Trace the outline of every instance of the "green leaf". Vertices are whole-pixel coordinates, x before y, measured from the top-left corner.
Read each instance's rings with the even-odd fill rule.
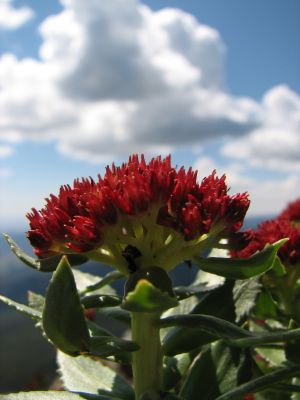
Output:
[[[45,301],[45,297],[39,294],[35,293],[31,291],[28,291],[28,306],[42,313],[44,307]]]
[[[57,359],[59,367],[59,371],[65,388],[71,391],[106,395],[113,400],[116,397],[125,400],[134,400],[134,392],[132,388],[123,378],[110,368],[95,360],[85,356],[71,357],[59,351]]]
[[[124,278],[123,274],[117,271],[112,271],[107,274],[102,278],[99,281],[99,278],[95,279],[93,277],[93,283],[88,284],[90,285],[86,285],[81,294],[85,294],[89,292],[92,292],[97,291],[102,288],[108,285],[109,285],[117,280]]]
[[[115,355],[126,352],[138,351],[139,347],[137,343],[132,341],[120,339],[116,337],[100,336],[95,336],[91,338],[90,348],[90,352],[92,355],[96,355],[101,357],[105,357]]]
[[[47,290],[42,320],[44,330],[47,336],[54,344],[57,347],[68,354],[76,355],[89,350],[89,335],[83,311],[77,291],[75,282],[70,265],[65,257],[63,257],[52,277]]]
[[[274,261],[273,268],[273,272],[276,276],[280,277],[286,275],[286,271],[285,267],[282,263],[279,257],[277,256],[276,256]]]
[[[186,286],[180,286],[174,287],[174,292],[177,298],[180,300],[190,297],[194,295],[198,295],[215,289],[221,286],[217,284],[213,286],[208,286],[204,283],[200,283],[198,284]]]
[[[247,280],[236,280],[233,289],[233,298],[235,306],[236,317],[236,321],[238,322],[248,315],[251,310],[255,307],[256,301],[261,291],[262,286],[259,281],[259,277],[255,277]]]
[[[80,293],[80,297],[87,293],[91,291],[87,290],[87,288],[95,285],[100,282],[99,281],[99,276],[98,276],[85,272],[76,269],[72,269],[78,291]],[[106,294],[107,295],[116,295],[116,290],[114,289],[110,286],[108,280],[107,283],[93,290],[93,294],[95,295],[97,294],[102,295]],[[106,279],[105,278],[101,278],[101,282]]]
[[[126,297],[121,307],[129,311],[140,312],[154,312],[163,311],[170,308],[177,306],[178,302],[176,298],[170,296],[167,292],[163,292],[145,279],[140,279],[136,285],[134,290],[129,292]]]
[[[211,400],[216,398],[219,393],[218,388],[216,374],[216,367],[213,362],[211,355],[211,350],[209,346],[205,351],[201,352],[199,356],[195,359],[189,371],[189,373],[181,388],[180,395],[186,400],[195,400],[195,393],[201,393],[201,400]]]
[[[54,271],[61,260],[62,255],[58,255],[51,257],[43,259],[37,259],[30,256],[22,249],[18,246],[14,240],[7,234],[3,234],[4,237],[12,251],[23,263],[32,268],[44,272],[49,272]],[[78,265],[85,263],[88,259],[84,256],[79,254],[70,254],[66,255],[71,266]]]
[[[288,239],[282,239],[275,243],[267,246],[260,252],[256,253],[249,258],[242,259],[230,258],[220,258],[214,257],[204,258],[197,256],[193,259],[199,267],[202,270],[231,279],[247,279],[262,274],[275,266],[278,267],[278,264],[276,260],[276,255],[278,250]]]
[[[259,377],[232,390],[216,398],[216,400],[234,400],[240,398],[245,395],[251,393],[255,393],[264,389],[273,387],[273,385],[284,380],[288,378],[295,377],[300,375],[300,364],[296,365],[290,365]]]
[[[173,316],[166,318],[160,319],[159,324],[161,327],[165,327],[177,325],[181,325],[185,327],[200,329],[212,335],[216,338],[219,338],[231,343],[236,339],[253,337],[254,334],[239,327],[225,320],[218,318],[206,315],[201,315],[179,315]]]
[[[263,319],[274,318],[274,320],[277,316],[277,307],[270,293],[264,290],[260,293],[256,302],[256,304],[253,310],[253,314],[254,314],[256,318]]]
[[[130,326],[131,321],[130,314],[129,312],[119,307],[107,307],[102,309],[102,308],[98,310],[98,314],[100,314],[111,318],[124,323]]]
[[[81,299],[81,304],[86,308],[95,308],[112,307],[120,305],[122,301],[121,297],[117,296],[107,295],[90,295],[82,298]]]
[[[201,295],[200,299],[195,296],[193,296],[180,302],[180,306],[166,312],[163,316],[180,314],[191,314],[195,315],[200,314],[215,316],[230,321],[234,321],[235,319],[234,307],[232,299],[232,288],[233,282],[229,281],[224,285],[210,292]],[[215,340],[215,336],[209,334],[201,329],[190,328],[183,326],[176,326],[168,330],[168,331],[164,336],[162,341],[165,354],[170,356],[191,351],[203,345]],[[185,309],[182,309],[182,305],[184,305]]]
[[[190,353],[186,353],[171,357],[165,357],[163,367],[163,385],[164,391],[168,391],[172,389],[182,380],[191,364],[193,360],[193,358]]]
[[[229,347],[222,341],[217,341],[204,351],[195,359],[183,384],[180,394],[185,400],[194,400],[195,393],[201,393],[201,400],[213,400],[219,395],[227,391],[245,381],[248,377],[245,373],[245,367],[248,362],[248,360],[244,352],[239,349]]]
[[[209,333],[216,338],[222,339],[232,346],[243,347],[251,347],[259,345],[280,342],[286,342],[300,339],[300,328],[269,333],[264,333],[256,334],[243,329],[225,320],[211,316],[197,314],[199,315],[178,315],[160,319],[159,324],[160,327],[165,327],[177,325],[181,325],[187,328],[200,329]]]
[[[32,392],[24,392],[5,394],[0,395],[0,400],[83,400],[81,399],[90,400],[121,400],[121,398],[111,397],[81,393],[80,394],[63,391],[36,391]]]
[[[35,320],[40,321],[42,317],[42,313],[39,311],[33,308],[20,303],[14,301],[4,296],[0,295],[0,301],[4,302],[6,304],[10,307],[18,311],[19,312],[28,316]]]

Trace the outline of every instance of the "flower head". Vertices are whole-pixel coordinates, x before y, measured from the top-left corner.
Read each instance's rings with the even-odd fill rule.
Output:
[[[230,242],[233,256],[242,258],[246,258],[263,249],[267,243],[271,244],[283,238],[290,238],[278,251],[278,256],[285,265],[292,265],[300,262],[300,226],[298,222],[300,219],[300,199],[293,203],[289,204],[287,208],[275,219],[263,222],[258,226],[256,230],[250,230],[243,232],[239,232],[232,234]]]
[[[92,179],[75,180],[73,186],[66,185],[61,187],[58,196],[50,195],[44,208],[39,211],[33,209],[27,216],[30,222],[28,237],[38,256],[42,258],[61,253],[86,253],[88,257],[109,263],[128,274],[128,249],[135,249],[132,255],[132,264],[138,267],[156,265],[168,269],[201,250],[204,242],[218,241],[231,231],[236,231],[240,228],[249,205],[249,200],[246,193],[229,197],[224,175],[219,179],[214,171],[200,183],[197,182],[197,172],[191,169],[187,171],[182,167],[178,169],[172,167],[170,156],[163,159],[159,157],[151,159],[148,164],[142,156],[133,155],[120,168],[114,165],[107,167],[104,177],[99,176],[96,182]]]
[[[289,204],[288,205],[279,216],[280,219],[287,219],[289,220],[296,225],[299,224],[300,224],[300,199],[297,199],[297,200]]]

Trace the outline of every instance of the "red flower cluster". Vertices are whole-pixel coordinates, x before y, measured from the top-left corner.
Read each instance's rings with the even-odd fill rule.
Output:
[[[213,225],[222,221],[225,229],[235,231],[240,228],[249,205],[248,194],[238,194],[232,197],[228,195],[224,176],[218,178],[214,172],[199,184],[196,179],[197,173],[190,168],[187,172],[183,167],[178,170],[171,166],[171,160],[170,156],[164,159],[160,157],[154,158],[147,164],[142,155],[141,159],[136,155],[130,157],[128,163],[124,163],[121,167],[107,167],[104,177],[98,176],[97,183],[90,179],[75,180],[73,187],[67,185],[61,187],[58,196],[50,195],[44,208],[38,212],[34,208],[27,216],[30,222],[31,229],[28,233],[28,237],[38,256],[45,257],[62,252],[85,252],[95,249],[101,245],[105,232],[120,221],[133,219],[137,220],[140,216],[149,215],[151,210],[156,207],[157,211],[155,215],[156,223],[181,233],[186,241],[190,241],[209,231]]]
[[[283,219],[287,219],[294,223],[295,224],[300,223],[300,199],[297,200],[289,204],[279,216],[279,218]]]
[[[289,238],[289,240],[279,249],[278,254],[281,260],[286,265],[300,263],[300,225],[296,222],[300,220],[300,199],[288,205],[286,209],[275,219],[266,221],[260,224],[256,230],[250,230],[233,234],[230,242],[233,256],[241,258],[246,258],[263,249],[267,243],[271,244],[283,238]]]

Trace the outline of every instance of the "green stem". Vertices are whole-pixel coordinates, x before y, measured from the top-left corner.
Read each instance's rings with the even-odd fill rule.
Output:
[[[132,364],[134,385],[135,389],[135,399],[139,400],[142,394],[146,394],[148,400],[157,400],[161,397],[159,393],[162,388],[162,364],[163,354],[160,339],[158,323],[161,313],[133,312],[131,313],[132,331],[132,340],[138,343],[141,349],[132,353],[133,360]]]

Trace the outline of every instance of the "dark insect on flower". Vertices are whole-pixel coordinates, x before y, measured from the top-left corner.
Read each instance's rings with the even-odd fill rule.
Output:
[[[131,245],[127,245],[125,249],[122,252],[122,256],[124,257],[128,264],[128,268],[131,274],[137,271],[138,267],[136,264],[136,258],[140,257],[142,255],[140,251],[135,247]]]

